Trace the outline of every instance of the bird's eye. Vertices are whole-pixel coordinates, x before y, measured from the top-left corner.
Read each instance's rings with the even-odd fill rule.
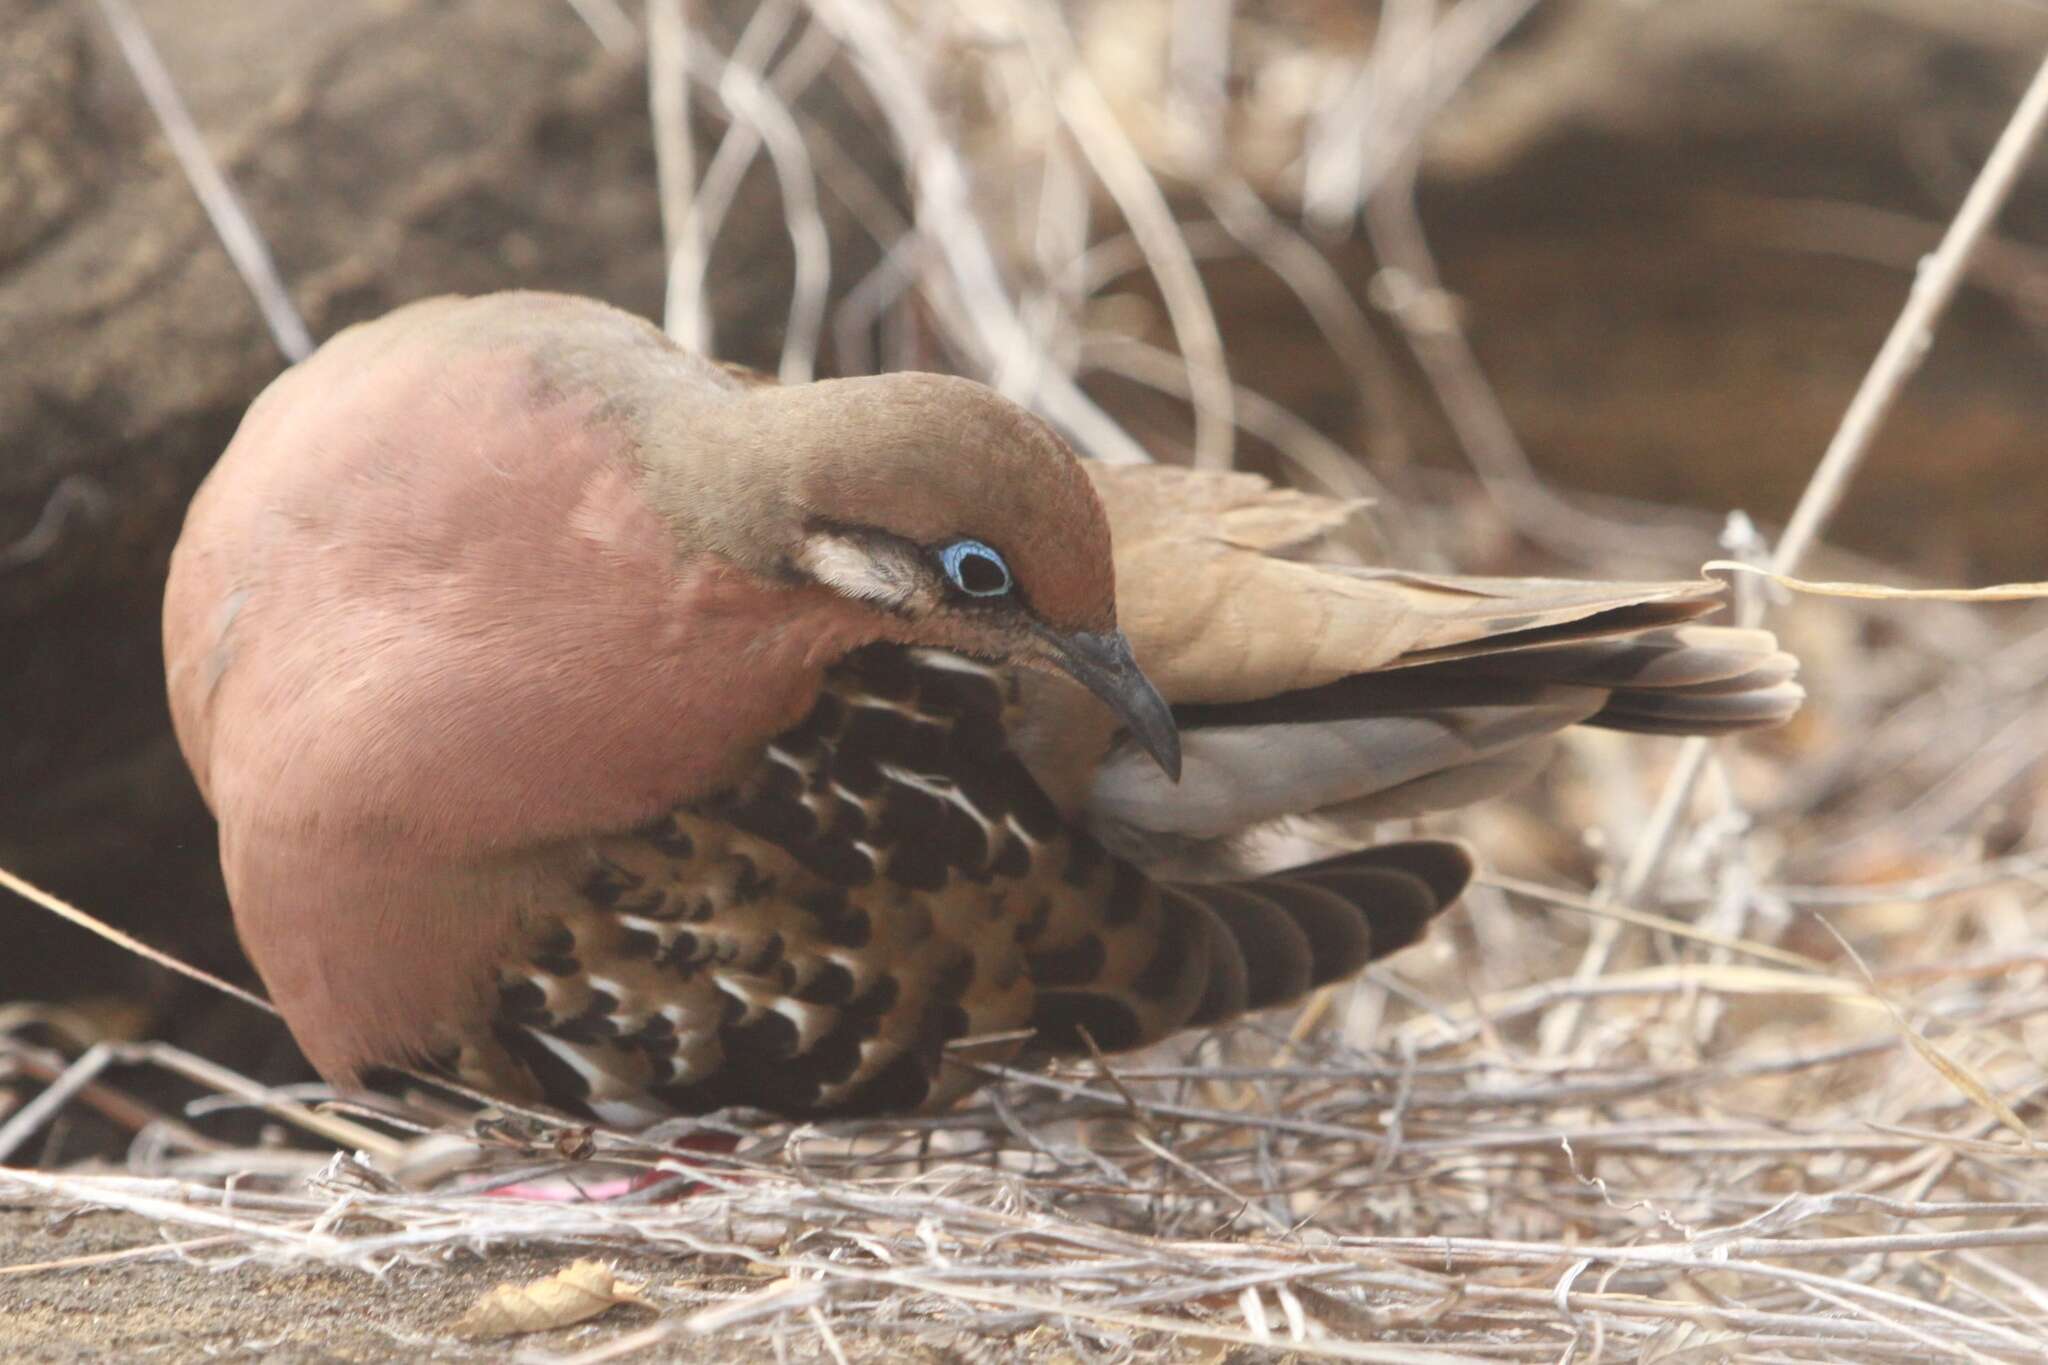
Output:
[[[970,539],[962,539],[944,546],[939,553],[940,563],[950,581],[962,591],[973,597],[996,597],[1008,593],[1013,585],[1011,574],[1001,555],[986,544]]]

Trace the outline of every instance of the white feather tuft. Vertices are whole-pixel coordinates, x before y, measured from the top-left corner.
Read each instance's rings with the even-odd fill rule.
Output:
[[[857,539],[829,532],[817,532],[806,538],[797,556],[797,566],[815,580],[850,598],[873,603],[888,610],[904,610],[928,603],[932,593],[929,571],[911,556],[893,546]]]

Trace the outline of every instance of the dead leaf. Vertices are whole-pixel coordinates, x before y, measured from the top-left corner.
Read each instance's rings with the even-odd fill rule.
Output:
[[[484,1294],[452,1327],[453,1334],[468,1339],[490,1339],[555,1329],[589,1320],[622,1303],[652,1308],[640,1295],[645,1286],[617,1278],[611,1266],[585,1258],[554,1274],[522,1285],[503,1283]]]

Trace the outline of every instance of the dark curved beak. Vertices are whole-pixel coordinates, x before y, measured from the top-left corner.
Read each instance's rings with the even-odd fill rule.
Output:
[[[1052,645],[1054,661],[1102,700],[1124,721],[1131,733],[1170,778],[1177,782],[1181,772],[1181,750],[1177,725],[1169,705],[1137,665],[1127,637],[1119,631],[1060,634],[1047,631],[1044,638]]]

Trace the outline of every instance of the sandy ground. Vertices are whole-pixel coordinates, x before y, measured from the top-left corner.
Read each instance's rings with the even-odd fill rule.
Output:
[[[135,1361],[174,1362],[261,1360],[281,1365],[390,1360],[503,1361],[524,1350],[572,1356],[658,1322],[655,1311],[621,1306],[596,1322],[510,1340],[466,1343],[447,1330],[478,1297],[503,1281],[526,1282],[555,1272],[575,1259],[570,1252],[534,1249],[457,1260],[439,1268],[396,1268],[380,1279],[350,1272],[225,1265],[211,1268],[163,1258],[23,1273],[6,1269],[137,1247],[160,1240],[152,1224],[131,1215],[107,1213],[75,1217],[53,1230],[50,1213],[0,1208],[0,1359],[9,1362]],[[728,1275],[703,1277],[669,1257],[624,1258],[618,1262],[621,1276],[649,1283],[649,1294],[680,1312],[761,1285]],[[676,1338],[624,1357],[634,1361],[708,1362],[775,1357],[770,1344]],[[892,1334],[857,1339],[841,1327],[838,1342],[852,1360],[960,1360]],[[785,1341],[791,1360],[830,1359],[814,1332],[793,1331]]]

